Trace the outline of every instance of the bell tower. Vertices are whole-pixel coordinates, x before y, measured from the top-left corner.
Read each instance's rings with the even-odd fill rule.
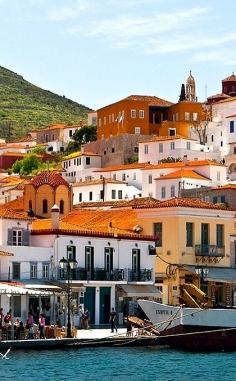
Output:
[[[186,81],[186,100],[190,102],[197,102],[196,92],[195,81],[193,76],[192,75],[191,71],[190,69],[190,74]]]

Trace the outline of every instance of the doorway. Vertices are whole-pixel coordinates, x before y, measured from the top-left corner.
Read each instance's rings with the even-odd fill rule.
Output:
[[[111,288],[109,287],[100,287],[100,324],[109,324],[110,310],[111,302],[110,304],[111,294]]]

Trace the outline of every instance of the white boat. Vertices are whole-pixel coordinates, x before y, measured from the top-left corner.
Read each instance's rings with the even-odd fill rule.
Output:
[[[199,330],[222,328],[232,328],[236,327],[236,309],[216,309],[210,308],[206,309],[198,308],[190,308],[179,306],[172,306],[148,300],[138,300],[138,303],[150,321],[159,331],[188,332]]]

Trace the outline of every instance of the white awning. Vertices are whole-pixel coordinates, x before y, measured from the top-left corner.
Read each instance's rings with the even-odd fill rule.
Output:
[[[39,290],[35,290],[27,288],[21,286],[11,285],[8,283],[0,283],[0,294],[3,295],[3,294],[10,295],[24,295],[43,296],[48,296],[54,294],[50,291],[42,290],[44,291]]]
[[[130,285],[125,284],[127,285],[119,285],[119,288],[125,293],[127,297],[158,297],[162,296],[162,293],[153,285],[134,285],[128,284]]]

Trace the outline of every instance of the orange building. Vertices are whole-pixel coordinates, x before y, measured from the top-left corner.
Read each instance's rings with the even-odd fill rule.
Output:
[[[53,172],[42,172],[33,178],[30,183],[25,185],[23,198],[24,202],[24,211],[30,215],[34,215],[38,217],[42,217],[47,218],[51,217],[51,208],[56,204],[59,208],[61,216],[66,215],[72,210],[72,191],[70,185],[64,180],[60,174]]]
[[[123,134],[139,134],[143,135],[158,134],[161,123],[163,120],[167,120],[168,109],[173,103],[154,96],[149,96],[131,95],[126,98],[97,110],[97,135],[98,139],[108,138],[111,136]]]

